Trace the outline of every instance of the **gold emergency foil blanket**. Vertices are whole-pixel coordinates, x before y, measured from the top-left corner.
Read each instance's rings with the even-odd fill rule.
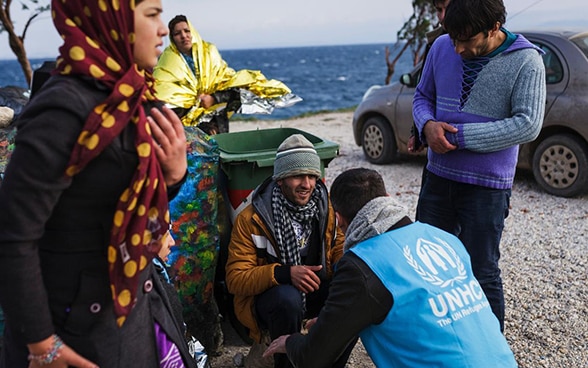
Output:
[[[154,71],[156,95],[159,99],[174,107],[180,107],[191,110],[182,118],[184,125],[189,126],[196,125],[202,121],[208,121],[218,111],[226,108],[226,102],[214,105],[207,109],[200,107],[199,94],[210,94],[232,88],[237,88],[253,93],[257,102],[247,99],[242,99],[242,105],[255,104],[255,108],[244,106],[243,113],[271,113],[274,107],[285,107],[302,100],[297,96],[293,95],[288,87],[282,82],[274,79],[269,80],[258,70],[242,70],[236,71],[227,65],[214,44],[204,41],[188,21],[191,32],[193,45],[192,52],[197,74],[192,72],[188,64],[173,42],[173,37],[170,32],[170,45],[164,50]],[[264,106],[264,111],[259,111],[259,106]],[[258,101],[264,99],[264,104]]]

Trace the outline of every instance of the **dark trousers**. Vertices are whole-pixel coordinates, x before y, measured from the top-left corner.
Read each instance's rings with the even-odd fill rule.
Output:
[[[255,305],[257,320],[261,328],[268,330],[271,338],[273,340],[280,336],[293,333],[300,332],[303,319],[308,319],[316,317],[319,313],[326,300],[328,293],[328,283],[323,281],[318,291],[306,295],[306,310],[304,310],[302,295],[293,285],[281,285],[273,287],[256,297],[255,301]],[[352,342],[334,364],[333,367],[344,368],[357,339]],[[274,368],[280,368],[293,367],[285,354],[274,354]]]
[[[418,202],[417,213],[417,220],[440,228],[458,237],[465,246],[470,256],[474,274],[485,293],[493,312],[499,320],[501,332],[504,328],[504,299],[503,288],[499,265],[500,252],[499,247],[505,219],[508,215],[511,194],[511,190],[492,189],[475,185],[460,183],[442,178],[427,171],[425,175]]]

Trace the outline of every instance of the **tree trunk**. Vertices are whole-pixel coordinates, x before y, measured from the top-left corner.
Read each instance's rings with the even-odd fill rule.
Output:
[[[406,42],[403,46],[402,48],[392,61],[389,60],[390,55],[390,51],[388,46],[386,46],[385,51],[385,56],[387,67],[387,74],[385,80],[385,84],[388,85],[395,70],[395,65],[404,52],[409,46],[411,42]]]
[[[3,26],[9,37],[9,46],[13,52],[15,54],[20,65],[28,85],[30,86],[32,78],[32,71],[29,60],[26,55],[26,50],[24,46],[24,37],[19,37],[15,32],[13,23],[10,17],[8,10],[10,3],[5,4],[1,3],[3,6],[0,6],[0,22]],[[33,15],[26,24],[27,24],[37,15]],[[2,7],[6,6],[6,8]]]
[[[13,34],[9,34],[9,41],[10,47],[13,52],[17,57],[17,59],[20,65],[24,75],[26,79],[27,85],[30,86],[32,79],[32,69],[29,61],[26,54],[26,50],[22,41],[19,37]]]

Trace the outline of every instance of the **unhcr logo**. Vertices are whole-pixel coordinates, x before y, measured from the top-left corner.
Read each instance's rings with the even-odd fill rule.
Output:
[[[433,315],[438,318],[437,323],[442,327],[490,307],[479,284],[474,278],[468,281],[464,264],[453,248],[442,239],[434,238],[435,242],[419,238],[416,243],[415,256],[407,245],[403,249],[403,253],[408,263],[423,280],[443,290],[434,292],[435,296],[428,299],[428,304]]]
[[[436,286],[443,288],[454,285],[455,281],[461,281],[467,279],[465,268],[460,258],[456,253],[454,249],[441,239],[435,238],[438,244],[421,238],[417,240],[416,249],[416,259],[412,254],[411,249],[407,246],[404,247],[403,253],[409,265],[420,275],[422,279]]]

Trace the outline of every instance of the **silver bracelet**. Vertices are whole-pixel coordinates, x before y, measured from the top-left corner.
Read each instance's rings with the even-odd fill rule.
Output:
[[[30,354],[28,356],[28,361],[35,361],[39,365],[44,366],[42,365],[47,365],[53,363],[57,359],[58,359],[60,355],[59,351],[63,348],[63,341],[55,334],[52,335],[53,342],[52,346],[48,350],[46,353],[38,355]]]

